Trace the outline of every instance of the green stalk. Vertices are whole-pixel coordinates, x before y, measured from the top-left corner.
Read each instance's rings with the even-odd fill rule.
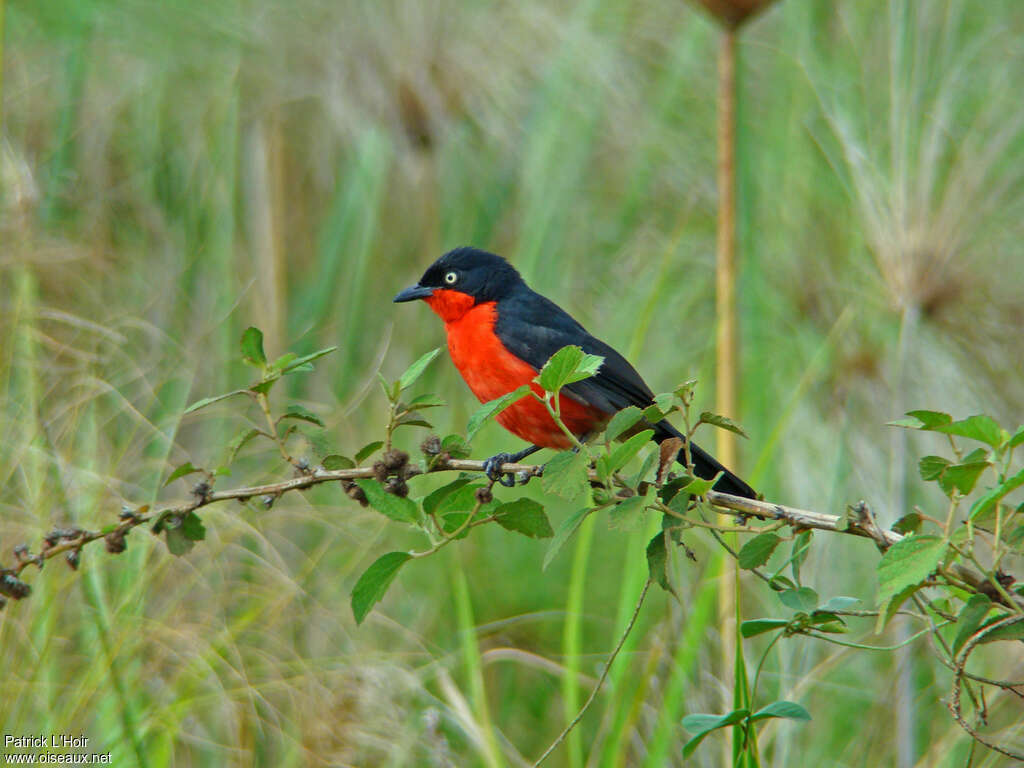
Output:
[[[584,602],[584,590],[586,582],[587,568],[592,545],[596,515],[589,515],[581,525],[576,537],[566,607],[566,613],[562,639],[562,649],[564,669],[562,681],[563,710],[566,723],[573,721],[580,707],[579,688],[580,656]],[[571,731],[566,739],[570,768],[581,768],[583,761],[582,735],[580,729],[576,728]]]

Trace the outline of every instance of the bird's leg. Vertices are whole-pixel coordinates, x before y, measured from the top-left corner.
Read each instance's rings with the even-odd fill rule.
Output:
[[[510,473],[502,473],[502,466],[507,463],[515,463],[528,456],[540,450],[541,446],[534,445],[515,453],[509,453],[505,452],[494,455],[484,461],[484,470],[487,476],[492,482],[496,481],[507,487],[514,487],[516,478]]]

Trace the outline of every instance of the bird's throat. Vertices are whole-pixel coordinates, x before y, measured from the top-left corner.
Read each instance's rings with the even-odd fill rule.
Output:
[[[430,307],[447,325],[462,320],[469,311],[474,308],[476,301],[474,297],[459,291],[444,289],[435,289],[430,297],[423,299]]]

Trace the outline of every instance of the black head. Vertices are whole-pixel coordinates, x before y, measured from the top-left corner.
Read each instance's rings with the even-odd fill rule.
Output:
[[[427,269],[416,285],[406,289],[395,296],[393,301],[402,302],[428,298],[436,290],[449,290],[472,296],[477,303],[499,300],[516,287],[523,283],[521,276],[506,260],[499,256],[473,247],[460,247],[445,253]]]

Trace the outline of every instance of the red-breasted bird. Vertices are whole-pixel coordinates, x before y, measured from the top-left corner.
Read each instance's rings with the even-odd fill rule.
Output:
[[[417,284],[395,295],[394,303],[423,299],[444,322],[451,357],[472,392],[482,402],[487,402],[529,383],[538,394],[542,391],[532,381],[546,361],[563,346],[574,345],[605,359],[595,376],[567,385],[560,393],[560,410],[564,423],[579,439],[598,432],[616,412],[631,405],[645,408],[653,403],[653,393],[630,363],[610,346],[590,335],[575,319],[551,301],[530,289],[513,266],[499,256],[467,246],[447,252],[427,269]],[[501,464],[518,461],[542,448],[567,449],[572,444],[539,401],[525,396],[495,417],[509,431],[533,445],[519,452],[497,454],[486,462],[488,476],[509,483],[501,474]],[[755,490],[694,443],[689,446],[695,474],[708,480],[723,472],[714,487],[718,491],[755,499]],[[660,443],[670,437],[685,438],[668,421],[654,423],[654,440]],[[681,451],[679,462],[686,463]]]

